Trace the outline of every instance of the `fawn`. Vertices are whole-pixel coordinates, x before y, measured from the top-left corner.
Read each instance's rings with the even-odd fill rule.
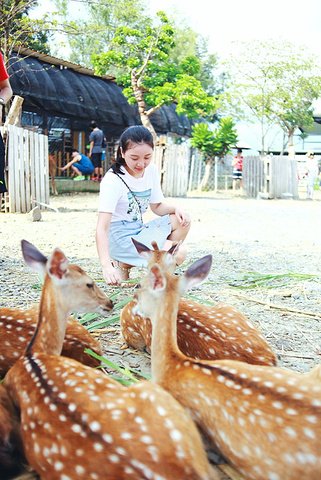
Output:
[[[0,308],[0,335],[2,346],[0,357],[0,378],[4,376],[9,369],[24,352],[34,333],[37,323],[39,315],[39,305],[35,305],[25,310],[17,308]],[[100,361],[85,352],[85,348],[89,348],[99,355],[102,355],[102,350],[99,342],[93,338],[86,328],[81,325],[76,319],[69,317],[67,321],[66,332],[61,354],[65,356],[73,358],[78,361],[92,367],[96,367],[100,365]]]
[[[152,378],[171,393],[189,412],[201,431],[207,436],[216,450],[242,475],[247,479],[260,480],[319,480],[321,476],[321,398],[320,367],[316,367],[310,374],[304,375],[276,367],[252,365],[234,360],[197,360],[184,355],[179,349],[177,343],[177,311],[180,297],[189,288],[199,284],[208,276],[213,258],[209,255],[193,264],[180,278],[162,271],[157,264],[152,266],[140,289],[135,294],[137,302],[136,310],[151,318],[153,328],[152,345]]]
[[[198,359],[233,359],[255,364],[270,365],[276,365],[277,357],[263,335],[248,318],[235,308],[229,305],[222,303],[212,306],[206,306],[188,299],[180,299],[177,314],[177,339],[179,349],[188,356]],[[136,301],[132,300],[122,309],[120,321],[122,336],[127,344],[142,351],[146,346],[150,352],[152,340],[152,329],[150,319],[133,314]],[[178,245],[172,247],[168,252],[159,250],[156,242],[152,242],[153,250],[138,242],[133,239],[134,244],[139,254],[148,260],[149,267],[156,262],[164,271],[174,272],[175,266],[174,256]]]
[[[23,240],[22,247],[25,260],[29,266],[45,272],[45,278],[40,305],[39,322],[35,333],[24,354],[7,373],[4,384],[21,417],[22,436],[26,457],[30,464],[41,476],[42,480],[111,479],[115,480],[130,479],[218,479],[217,475],[208,462],[197,428],[185,410],[170,394],[151,382],[140,382],[128,388],[118,383],[101,372],[83,365],[72,359],[59,356],[65,331],[65,325],[70,310],[106,311],[112,309],[112,303],[77,265],[71,265],[61,250],[55,249],[48,260],[32,245]]]

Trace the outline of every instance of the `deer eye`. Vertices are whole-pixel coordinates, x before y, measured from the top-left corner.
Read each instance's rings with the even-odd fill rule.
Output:
[[[86,286],[91,289],[95,288],[94,287],[94,283],[87,283]]]

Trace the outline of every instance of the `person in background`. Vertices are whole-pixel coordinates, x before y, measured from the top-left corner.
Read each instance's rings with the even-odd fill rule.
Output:
[[[307,199],[308,199],[312,200],[314,195],[314,184],[317,178],[319,172],[318,171],[318,163],[316,159],[314,157],[314,152],[310,151],[306,153],[306,160],[307,182]]]
[[[243,162],[242,149],[238,149],[237,151],[237,155],[233,158],[232,162],[233,170],[233,178],[232,187],[234,191],[236,189],[237,181],[239,181],[239,188],[242,189],[242,174]]]
[[[64,167],[60,168],[61,171],[65,171],[67,168],[71,167],[73,171],[72,176],[75,180],[84,180],[86,176],[91,176],[94,171],[94,167],[90,159],[86,156],[80,153],[77,149],[73,149],[71,153],[72,160],[67,163]]]
[[[90,144],[89,155],[88,155],[92,162],[94,166],[94,175],[92,176],[92,180],[97,181],[101,181],[103,172],[102,165],[102,155],[103,149],[104,135],[103,131],[99,129],[95,120],[90,122],[91,133],[89,138]]]
[[[120,138],[116,161],[105,175],[100,185],[100,190],[98,212],[99,210],[96,232],[96,244],[104,278],[107,284],[120,285],[129,279],[129,271],[134,266],[147,266],[146,260],[140,257],[132,242],[132,238],[151,248],[151,242],[155,240],[159,248],[166,251],[170,249],[174,242],[183,241],[188,233],[191,225],[189,214],[182,209],[165,203],[157,168],[152,162],[154,146],[152,134],[145,126],[132,126],[125,130]],[[158,217],[144,225],[142,216],[146,211],[149,206]],[[176,263],[180,264],[185,260],[187,252],[185,247],[181,244],[175,257]]]
[[[11,86],[9,80],[9,76],[7,72],[5,67],[3,58],[0,52],[0,125],[2,124],[3,112],[5,106],[12,96],[12,91]],[[4,143],[0,132],[0,194],[4,193],[8,191],[6,186],[4,173],[5,167],[5,150]]]

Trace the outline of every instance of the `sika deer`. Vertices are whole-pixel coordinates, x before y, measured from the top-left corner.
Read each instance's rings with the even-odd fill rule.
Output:
[[[276,365],[278,359],[266,341],[263,335],[248,318],[235,308],[222,302],[214,306],[206,306],[188,299],[180,299],[177,316],[177,339],[179,349],[185,354],[193,358],[214,360],[219,359],[231,359],[238,360],[253,364],[270,365]],[[127,344],[142,351],[146,346],[150,352],[152,340],[152,330],[150,319],[134,314],[135,301],[131,301],[122,310],[120,320],[122,335]],[[148,259],[149,266],[156,262],[164,271],[173,272],[175,267],[173,256],[175,252],[175,247],[168,252],[158,250],[157,244],[153,242],[154,251],[134,240],[133,241],[139,254]]]
[[[74,360],[59,356],[65,331],[66,320],[71,309],[111,310],[112,304],[85,273],[77,266],[68,264],[67,257],[57,248],[48,260],[32,246],[23,242],[22,246],[25,259],[29,266],[46,271],[40,307],[39,324],[24,356],[18,360],[5,377],[5,385],[21,416],[22,435],[26,456],[30,464],[41,476],[42,480],[93,479],[99,480],[146,479],[172,480],[181,479],[218,479],[209,464],[197,428],[186,412],[176,400],[159,386],[149,382],[140,382],[128,388],[121,385],[101,372],[82,365]]]
[[[26,310],[22,310],[18,308],[0,308],[0,335],[2,346],[0,357],[0,378],[4,376],[17,360],[24,352],[34,333],[37,323],[39,315],[39,305],[35,305]],[[96,367],[100,365],[100,361],[85,352],[85,348],[89,348],[99,355],[102,355],[102,350],[99,342],[93,338],[87,330],[76,319],[69,317],[67,321],[66,329],[66,333],[62,349],[61,355],[73,358],[78,361],[92,367]]]
[[[256,480],[319,480],[321,476],[321,385],[316,379],[320,371],[316,368],[307,376],[276,367],[250,365],[242,362],[230,360],[204,361],[189,358],[180,351],[177,345],[176,321],[179,298],[186,290],[204,280],[210,270],[212,260],[210,255],[192,265],[182,277],[176,277],[162,271],[158,265],[152,265],[144,286],[134,294],[138,299],[137,309],[151,318],[153,327],[152,348],[152,378],[171,393],[190,413],[200,429],[229,463],[247,479]]]

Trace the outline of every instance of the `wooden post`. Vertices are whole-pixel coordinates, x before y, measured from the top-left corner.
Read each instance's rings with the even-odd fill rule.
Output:
[[[22,104],[24,100],[22,97],[16,95],[14,98],[4,124],[5,129],[8,125],[13,125],[20,126],[21,115],[22,109]]]

